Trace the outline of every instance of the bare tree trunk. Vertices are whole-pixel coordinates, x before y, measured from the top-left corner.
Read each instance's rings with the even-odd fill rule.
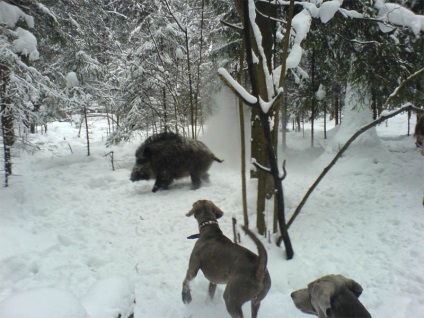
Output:
[[[90,147],[89,132],[88,123],[87,112],[87,108],[85,105],[83,109],[83,113],[85,124],[86,135],[87,147],[87,156],[90,156]]]
[[[199,58],[197,62],[197,77],[195,95],[195,113],[194,120],[195,126],[197,126],[199,114],[201,107],[199,107],[201,78],[201,66],[203,62],[203,46],[204,40],[203,36],[204,22],[204,12],[205,0],[202,0],[201,9],[201,13],[200,34],[199,55]],[[197,133],[196,131],[196,135],[197,137]]]
[[[324,138],[326,141],[327,137],[327,106],[325,102],[324,103]]]
[[[311,148],[315,147],[314,146],[314,127],[316,112],[316,106],[317,102],[316,93],[315,72],[315,51],[313,47],[312,50],[312,62],[311,60],[312,68],[311,72],[312,90],[312,96],[311,117]]]
[[[12,173],[11,147],[13,146],[16,140],[14,129],[14,120],[12,112],[9,106],[10,102],[7,93],[7,87],[9,79],[9,72],[8,68],[4,65],[0,64],[0,88],[1,114],[0,112],[1,120],[3,143],[4,160],[5,182],[5,187],[7,187],[9,183],[9,177]]]
[[[163,100],[164,118],[164,131],[167,132],[168,130],[168,125],[167,110],[166,93],[165,87],[163,87],[162,90],[163,96]]]

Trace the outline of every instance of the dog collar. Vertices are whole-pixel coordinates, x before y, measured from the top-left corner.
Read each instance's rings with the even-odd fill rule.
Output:
[[[199,226],[199,230],[208,225],[212,225],[213,224],[217,225],[219,223],[216,221],[210,220],[212,221],[207,221],[200,224]]]

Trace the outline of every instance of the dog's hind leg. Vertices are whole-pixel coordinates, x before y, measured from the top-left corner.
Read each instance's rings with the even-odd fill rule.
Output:
[[[243,318],[242,306],[244,302],[243,302],[236,296],[231,296],[231,294],[228,290],[228,284],[227,287],[225,291],[223,296],[225,301],[227,310],[231,317],[234,318]]]
[[[215,284],[211,282],[210,282],[208,290],[208,293],[211,300],[215,299],[214,298],[215,293],[217,285],[218,284]]]
[[[251,310],[252,318],[257,318],[258,313],[260,305],[260,301],[258,301],[254,299],[251,302]]]

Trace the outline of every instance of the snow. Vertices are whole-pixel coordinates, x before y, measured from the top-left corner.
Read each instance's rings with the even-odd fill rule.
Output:
[[[23,55],[28,56],[30,61],[36,61],[39,57],[39,53],[37,49],[37,41],[34,35],[30,32],[24,29],[18,27],[15,32],[17,39],[13,41],[13,49],[14,53],[17,53]]]
[[[230,83],[231,87],[235,89],[239,95],[243,98],[243,100],[247,102],[247,103],[254,104],[257,102],[257,98],[246,91],[244,87],[241,85],[235,80],[232,77],[225,68],[219,68],[218,70],[218,74],[222,76],[228,83]]]
[[[343,120],[340,126],[336,128],[337,131],[329,142],[326,150],[333,153],[338,151],[348,140],[354,133],[364,126],[370,123],[372,116],[371,109],[367,106],[371,104],[371,95],[363,88],[358,85],[356,85],[349,83],[346,88],[345,107]],[[358,140],[361,146],[374,147],[381,146],[381,140],[377,134],[376,128],[372,128],[367,131],[358,137]],[[351,146],[354,148],[355,144]]]
[[[326,23],[331,20],[338,11],[340,7],[343,2],[342,0],[341,1],[337,0],[332,0],[334,1],[327,1],[323,3],[319,9],[319,17],[322,23]]]
[[[11,28],[14,28],[16,24],[20,19],[24,19],[26,23],[29,28],[34,28],[34,20],[32,16],[26,14],[20,9],[16,6],[7,3],[3,1],[0,1],[0,24],[5,24]]]
[[[381,3],[381,0],[376,2],[375,6],[379,11],[379,17],[385,20],[389,23],[397,26],[406,27],[410,28],[417,37],[421,31],[424,30],[424,27],[422,26],[423,16],[419,15],[415,15],[412,11],[398,4],[390,3]],[[380,29],[384,32],[390,32],[393,28],[382,23],[379,23]]]
[[[364,15],[354,10],[348,10],[341,8],[339,10],[343,15],[347,17],[360,19],[364,18]]]
[[[90,318],[115,318],[119,316],[119,314],[124,317],[128,317],[133,312],[134,296],[134,288],[127,278],[120,276],[113,276],[98,281],[91,287],[87,293],[81,300],[81,302],[88,313]]]
[[[51,318],[55,317],[66,318],[88,318],[87,313],[76,298],[70,292],[52,288],[43,288],[24,292],[8,299],[1,304],[0,305],[0,318]]]
[[[236,215],[239,223],[243,220],[241,203],[237,105],[235,99],[225,95],[219,97],[221,112],[209,122],[201,139],[225,162],[213,164],[210,170],[211,183],[195,191],[190,190],[190,179],[177,180],[168,191],[151,192],[153,181],[129,182],[129,176],[134,160],[134,152],[144,137],[105,149],[106,120],[96,117],[89,120],[90,127],[91,157],[86,157],[85,138],[78,138],[78,128],[66,122],[51,123],[46,134],[30,135],[31,140],[42,150],[32,154],[15,151],[13,176],[9,188],[0,188],[0,318],[39,317],[34,312],[44,310],[43,318],[64,317],[74,318],[100,315],[102,310],[134,306],[135,317],[151,318],[164,317],[229,317],[222,298],[224,286],[218,285],[215,300],[206,302],[208,282],[200,272],[192,284],[193,303],[185,306],[181,299],[181,289],[194,241],[185,238],[197,232],[197,222],[184,216],[197,199],[210,199],[226,213],[219,221],[220,227],[229,238],[233,237],[231,216]],[[297,310],[290,297],[291,292],[324,275],[341,274],[357,281],[365,289],[360,299],[374,317],[419,318],[424,311],[424,275],[422,268],[424,257],[424,223],[422,202],[424,189],[424,163],[413,137],[407,135],[407,114],[402,114],[375,129],[380,141],[372,145],[355,142],[318,186],[289,230],[295,253],[294,259],[286,261],[283,249],[274,245],[275,235],[270,240],[261,238],[268,252],[268,266],[272,280],[272,286],[259,311],[260,318],[288,317],[295,318],[310,317]],[[325,150],[328,142],[319,131],[315,133],[317,148],[310,148],[310,140],[299,133],[289,131],[287,138],[287,151],[279,155],[287,160],[287,176],[284,182],[287,217],[291,214],[309,187],[334,154]],[[251,227],[254,227],[256,181],[248,180],[248,203]],[[247,236],[241,235],[242,244],[256,253],[256,246]],[[109,161],[104,155],[114,150],[116,171],[112,171]],[[271,222],[271,200],[266,208],[267,222]],[[243,307],[246,318],[250,316],[250,304]],[[335,128],[327,133],[334,136]],[[323,124],[317,120],[315,128]],[[352,120],[345,116],[342,122]],[[131,303],[133,294],[137,303]],[[21,312],[31,310],[30,315]]]
[[[184,58],[184,54],[181,48],[177,48],[175,54],[176,54],[176,58],[180,60],[183,60]]]
[[[326,96],[326,92],[325,87],[324,85],[320,84],[317,93],[316,91],[316,96],[317,100],[324,100]]]
[[[310,29],[311,22],[312,18],[310,12],[307,10],[302,10],[302,11],[293,17],[292,24],[292,28],[294,29],[295,33],[294,43],[299,44],[305,39]]]
[[[286,63],[286,70],[289,69],[295,68],[299,65],[303,54],[303,50],[300,45],[301,44],[295,43],[292,47],[290,52],[287,58]],[[280,69],[281,71],[281,66],[280,66],[276,69]]]
[[[78,75],[74,72],[69,72],[66,77],[66,85],[68,89],[71,89],[75,87],[79,86],[79,82],[77,76]]]

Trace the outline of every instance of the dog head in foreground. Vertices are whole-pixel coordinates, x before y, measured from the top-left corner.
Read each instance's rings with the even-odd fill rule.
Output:
[[[205,222],[211,221],[212,222],[216,222],[217,219],[221,218],[224,214],[222,210],[215,205],[212,201],[206,200],[199,200],[194,203],[192,208],[186,215],[187,217],[194,216],[197,221],[199,225],[199,227]]]
[[[359,300],[358,298],[361,294],[363,290],[360,284],[351,279],[345,277],[341,275],[326,275],[308,284],[307,288],[301,289],[293,292],[291,296],[296,307],[305,313],[317,315],[320,318],[325,318],[329,317],[336,318],[371,318],[371,315]]]

